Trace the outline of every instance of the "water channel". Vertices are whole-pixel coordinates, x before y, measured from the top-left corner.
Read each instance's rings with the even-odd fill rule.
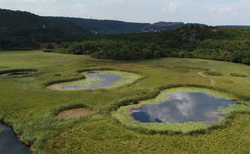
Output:
[[[32,151],[30,151],[29,147],[28,147],[21,141],[20,140],[16,135],[11,128],[4,125],[0,123],[0,154],[32,154]]]

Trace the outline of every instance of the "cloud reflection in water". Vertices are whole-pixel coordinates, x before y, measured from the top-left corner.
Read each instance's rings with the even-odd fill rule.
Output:
[[[89,74],[84,74],[89,78],[101,78],[105,80],[101,81],[100,80],[100,84],[96,84],[82,85],[75,86],[73,85],[65,85],[61,86],[61,89],[91,89],[102,88],[106,87],[119,80],[123,78],[122,77],[109,74],[105,74],[93,73],[87,73]]]
[[[230,100],[216,98],[210,95],[201,92],[197,93],[184,92],[175,93],[164,94],[169,97],[170,101],[159,102],[158,104],[143,104],[138,108],[132,108],[131,112],[132,111],[131,117],[138,121],[146,123],[147,122],[153,122],[164,123],[169,122],[173,124],[176,123],[182,123],[191,121],[196,122],[203,122],[208,125],[214,123],[219,123],[219,117],[224,117],[227,115],[219,113],[218,108],[219,107],[225,108],[231,105],[236,103]],[[138,109],[142,112],[133,112],[133,111]]]

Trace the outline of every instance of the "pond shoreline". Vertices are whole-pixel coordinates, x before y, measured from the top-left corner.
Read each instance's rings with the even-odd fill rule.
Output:
[[[230,112],[234,111],[238,111],[249,110],[249,108],[242,103],[234,101],[236,98],[231,95],[227,95],[226,93],[220,92],[205,88],[193,87],[177,87],[175,88],[171,88],[163,90],[155,97],[150,99],[140,101],[135,104],[131,105],[122,106],[115,111],[112,112],[112,115],[122,123],[128,126],[147,129],[151,130],[160,131],[179,131],[185,134],[194,131],[198,131],[202,129],[206,129],[211,126],[216,125],[222,125],[227,120],[221,120],[226,118]],[[187,120],[186,122],[170,122],[168,121],[162,122],[159,121],[163,121],[155,117],[159,112],[157,109],[157,114],[155,115],[144,106],[147,105],[151,106],[154,105],[161,105],[165,102],[171,102],[170,94],[176,93],[203,93],[207,95],[211,95],[213,98],[222,100],[226,102],[232,102],[234,103],[225,108],[223,106],[219,106],[216,111],[212,111],[203,116],[214,118],[216,112],[216,115],[222,114],[218,117],[219,123],[212,123],[210,121],[204,120],[195,121],[191,120]],[[144,110],[148,112],[154,116],[152,117],[142,111]],[[148,120],[153,118],[154,117],[156,121],[148,121]],[[176,106],[186,110],[186,107]],[[146,115],[146,121],[141,119]],[[133,115],[136,115],[140,120],[136,119]],[[151,108],[155,110],[155,107],[149,107]],[[210,123],[211,124],[207,124],[203,123],[202,122]],[[220,117],[225,114],[225,117]],[[215,119],[210,119],[213,121]],[[162,116],[159,117],[163,118]],[[187,118],[182,117],[185,119]]]
[[[5,121],[0,121],[0,127],[4,127],[3,130],[5,131],[12,132],[15,136],[16,139],[13,139],[17,141],[15,142],[21,142],[17,144],[23,144],[23,147],[21,147],[25,149],[27,148],[30,150],[25,152],[30,153],[32,153],[30,154],[34,153],[35,150],[32,144],[29,144],[23,140],[22,135],[18,135],[14,130],[12,126],[13,125],[10,125],[4,122]],[[0,134],[2,133],[2,129],[0,129]],[[14,137],[12,136],[11,136],[12,138]]]

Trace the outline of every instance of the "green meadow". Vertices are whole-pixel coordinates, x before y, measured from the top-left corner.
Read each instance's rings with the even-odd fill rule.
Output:
[[[0,121],[12,126],[14,130],[26,144],[31,145],[35,153],[249,153],[250,149],[250,110],[239,110],[231,112],[220,124],[213,125],[205,129],[196,130],[185,133],[170,130],[162,131],[148,129],[141,127],[133,127],[123,124],[112,115],[112,112],[117,110],[121,106],[137,104],[140,101],[155,98],[162,90],[180,87],[189,87],[192,91],[192,87],[209,89],[218,94],[222,93],[239,103],[250,105],[250,67],[246,65],[233,63],[200,59],[174,58],[163,58],[139,61],[121,61],[94,59],[88,56],[84,56],[52,53],[46,53],[39,50],[35,51],[0,51]],[[49,89],[47,86],[53,83],[60,83],[64,81],[73,81],[85,78],[82,72],[84,71],[98,70],[103,70],[122,71],[137,74],[141,77],[133,82],[128,84],[111,88],[79,90],[66,90],[60,91]],[[86,108],[93,111],[91,113],[78,118],[70,119],[57,118],[58,113],[75,108]],[[31,69],[37,71],[26,71]]]

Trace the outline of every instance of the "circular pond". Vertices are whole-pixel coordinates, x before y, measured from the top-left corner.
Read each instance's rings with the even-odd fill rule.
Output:
[[[94,71],[96,72],[89,73],[85,73],[86,79],[82,80],[75,81],[71,82],[67,82],[59,84],[56,84],[49,87],[50,89],[59,90],[70,90],[89,89],[108,88],[113,88],[118,87],[131,83],[140,78],[140,76],[136,74],[124,72],[114,71]]]
[[[1,154],[10,153],[16,154],[17,153],[28,154],[32,154],[32,151],[30,151],[29,147],[25,146],[23,142],[20,141],[20,140],[15,134],[10,127],[8,127],[4,125],[0,124],[0,152]]]
[[[139,102],[139,104],[126,106],[120,108],[112,114],[117,118],[123,123],[129,125],[146,127],[152,129],[167,130],[171,130],[188,131],[208,127],[209,125],[219,123],[222,119],[226,117],[229,112],[235,110],[243,110],[250,109],[245,106],[238,104],[228,98],[217,97],[219,95],[211,95],[206,92],[202,92],[201,89],[197,90],[196,92],[181,92],[178,90],[175,92],[171,92],[165,91],[158,95],[155,99],[147,100]]]

